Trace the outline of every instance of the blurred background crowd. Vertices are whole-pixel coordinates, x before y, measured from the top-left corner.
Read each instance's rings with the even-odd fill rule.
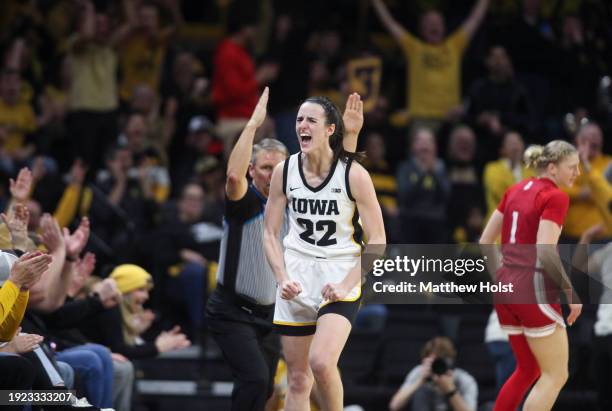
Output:
[[[45,250],[54,256],[52,263],[35,254],[12,253],[6,259],[39,268],[15,273],[7,262],[2,280],[33,285],[27,307],[19,307],[19,286],[14,292],[15,310],[25,310],[24,320],[0,330],[5,341],[18,330],[44,337],[54,362],[68,363],[83,394],[96,406],[130,409],[133,373],[130,361],[205,341],[203,310],[206,296],[214,286],[224,208],[225,162],[233,144],[250,115],[264,86],[270,86],[269,117],[256,138],[278,138],[294,153],[298,150],[294,124],[297,107],[307,96],[325,95],[342,107],[349,93],[359,91],[365,104],[365,123],[359,139],[383,209],[389,242],[423,244],[476,242],[486,219],[510,184],[532,174],[520,164],[525,145],[562,138],[579,146],[584,172],[569,193],[572,202],[563,232],[564,242],[604,242],[612,236],[610,210],[612,171],[609,137],[612,129],[612,4],[602,0],[346,0],[294,2],[275,0],[4,0],[0,6],[0,208],[7,211],[0,232],[3,250]],[[593,347],[598,337],[612,345],[612,315],[602,319],[595,305],[586,311],[580,347]],[[458,345],[460,316],[421,306],[440,327],[430,336],[443,333]],[[612,354],[604,342],[597,377],[604,393],[612,382]],[[408,307],[383,308],[375,313],[382,322],[405,318]],[[100,363],[95,377],[83,367],[87,354]],[[400,381],[391,377],[377,381],[393,390]],[[484,307],[478,328],[482,335],[490,307]],[[7,343],[9,352],[25,353],[23,344]],[[53,383],[37,375],[34,386],[45,387]],[[611,404],[609,395],[599,403],[602,410]],[[63,371],[63,381],[70,385],[70,370]],[[420,346],[426,341],[409,337]]]

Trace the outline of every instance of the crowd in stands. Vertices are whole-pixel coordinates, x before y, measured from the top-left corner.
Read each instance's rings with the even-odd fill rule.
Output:
[[[606,1],[588,0],[411,1],[353,0],[290,2],[279,0],[244,1],[132,0],[5,0],[0,6],[0,207],[4,212],[0,226],[0,389],[76,387],[94,407],[130,410],[134,370],[131,361],[188,346],[203,339],[205,298],[213,287],[223,223],[225,164],[232,145],[251,114],[263,86],[270,86],[269,116],[256,138],[276,138],[296,152],[295,116],[299,102],[309,95],[324,95],[341,106],[350,92],[359,91],[366,103],[365,124],[359,140],[383,210],[389,242],[423,244],[476,242],[484,223],[508,187],[533,173],[521,164],[525,145],[562,138],[581,149],[582,174],[569,192],[571,203],[563,234],[565,242],[606,243],[612,236],[610,212],[612,165],[608,138],[612,132],[612,7]],[[600,306],[595,330],[600,380],[612,382],[612,315]],[[371,56],[382,62],[367,71],[359,89],[355,89],[350,62]],[[451,342],[435,340],[424,353],[425,366],[430,367],[436,349],[456,355]],[[391,403],[396,410],[405,390],[422,380],[417,366]],[[469,408],[478,401],[468,374],[462,383]],[[593,269],[610,272],[609,246]],[[601,407],[610,410],[609,394],[602,385]]]

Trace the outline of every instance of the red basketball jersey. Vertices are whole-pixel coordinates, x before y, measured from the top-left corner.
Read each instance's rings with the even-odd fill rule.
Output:
[[[536,256],[535,247],[527,246],[536,244],[537,236],[540,220],[550,220],[562,227],[569,205],[569,196],[559,189],[553,181],[547,178],[538,178],[532,177],[516,184],[507,190],[497,209],[504,215],[503,219],[501,239],[502,245],[503,265],[510,266],[536,267]]]

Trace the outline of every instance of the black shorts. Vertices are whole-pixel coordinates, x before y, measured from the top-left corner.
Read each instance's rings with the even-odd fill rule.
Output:
[[[326,314],[337,314],[346,318],[352,325],[355,320],[361,304],[361,297],[355,301],[346,302],[344,301],[335,302],[324,305],[318,312],[317,319]],[[273,324],[273,328],[275,332],[281,335],[292,336],[307,336],[315,334],[316,330],[316,324],[298,325],[289,325]]]

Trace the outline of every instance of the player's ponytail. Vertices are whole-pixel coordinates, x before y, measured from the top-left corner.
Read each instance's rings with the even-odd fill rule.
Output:
[[[540,145],[530,145],[525,151],[523,156],[525,164],[529,168],[537,169],[538,165],[541,161],[543,157],[544,147]]]
[[[323,96],[314,96],[306,99],[305,102],[315,103],[319,105],[324,109],[327,125],[335,124],[335,129],[333,134],[329,138],[329,144],[333,151],[334,155],[333,162],[339,159],[345,162],[352,160],[362,161],[365,157],[364,153],[358,152],[349,152],[345,150],[343,145],[344,131],[344,125],[342,117],[338,108],[331,100]]]
[[[540,171],[545,169],[551,163],[557,164],[568,156],[577,153],[576,148],[571,144],[562,140],[553,140],[544,146],[538,145],[532,145],[527,148],[524,153],[524,161],[527,167]]]

